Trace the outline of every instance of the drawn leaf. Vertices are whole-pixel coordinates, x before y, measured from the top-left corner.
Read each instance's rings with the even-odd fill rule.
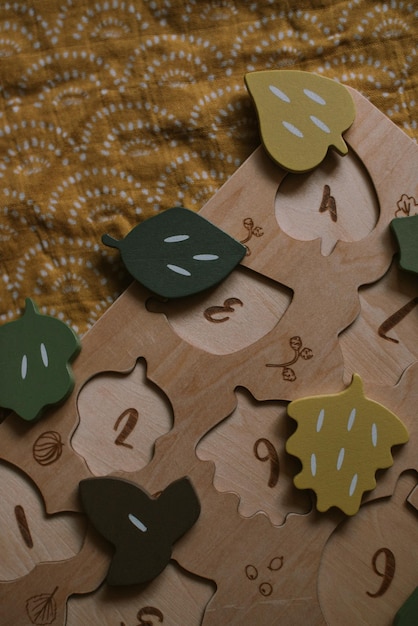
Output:
[[[26,604],[26,608],[28,616],[32,624],[39,626],[51,624],[56,619],[57,613],[57,608],[54,596],[58,588],[57,586],[51,594],[43,594],[37,595],[29,599]]]
[[[166,298],[182,297],[194,294],[214,286],[223,280],[230,273],[246,254],[245,246],[196,213],[184,208],[176,207],[165,211],[141,223],[132,229],[123,240],[118,241],[107,235],[103,235],[102,240],[105,245],[119,249],[126,268],[136,280],[155,293]]]
[[[265,148],[273,160],[285,169],[294,172],[306,172],[320,164],[325,157],[329,147],[333,147],[342,155],[347,154],[347,147],[341,135],[353,123],[355,115],[354,103],[348,90],[342,85],[330,79],[308,72],[292,70],[269,70],[248,73],[245,77],[246,85],[254,101],[259,119],[261,139]]]
[[[69,361],[80,351],[80,342],[75,333],[63,322],[50,316],[40,314],[34,302],[28,297],[24,314],[18,320],[4,324],[0,329],[0,406],[13,410],[27,422],[38,418],[47,405],[58,403],[67,397],[72,390],[74,382]]]

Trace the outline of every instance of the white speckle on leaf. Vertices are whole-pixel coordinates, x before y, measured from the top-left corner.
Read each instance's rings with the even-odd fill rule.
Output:
[[[312,452],[311,459],[311,472],[313,477],[317,476],[316,475],[317,469],[317,464],[316,455],[313,453]]]
[[[326,104],[326,101],[318,94],[317,93],[305,88],[303,92],[306,96],[315,102],[319,104],[324,105]]]
[[[347,430],[350,432],[352,429],[356,416],[356,410],[357,409],[353,408],[350,414],[347,425]]]
[[[25,380],[27,375],[27,366],[28,362],[27,359],[27,355],[23,355],[21,363],[21,376],[23,380]]]
[[[377,437],[378,435],[377,430],[377,426],[374,422],[372,426],[372,442],[374,447],[378,446],[377,445]]]
[[[350,498],[354,494],[357,484],[358,478],[358,474],[354,474],[354,475],[351,481],[349,490],[349,494]]]
[[[40,345],[40,349],[42,361],[45,367],[47,368],[49,363],[48,355],[46,347],[44,343],[41,343]]]
[[[337,469],[338,471],[341,469],[344,459],[345,453],[345,449],[343,448],[341,448],[338,456],[337,463]]]
[[[304,136],[301,130],[299,129],[289,122],[283,120],[282,123],[285,128],[294,135],[300,138],[303,138]]]
[[[315,116],[311,115],[310,118],[311,120],[319,129],[328,134],[331,132],[329,127],[321,120]]]
[[[318,416],[316,427],[316,432],[319,433],[322,428],[323,425],[325,412],[324,409],[321,409]]]
[[[130,513],[128,516],[130,522],[137,528],[142,532],[146,532],[148,529],[146,525],[133,514]]]
[[[190,237],[189,235],[183,234],[184,235],[178,234],[180,235],[175,235],[167,237],[164,240],[165,243],[175,243],[184,241],[189,239]]]
[[[210,261],[219,259],[219,257],[218,255],[210,254],[196,254],[198,255],[194,255],[193,258],[194,260],[203,261]]]
[[[191,275],[191,273],[189,271],[182,267],[172,264],[167,264],[167,268],[176,273],[185,276],[190,277]]]
[[[281,100],[286,103],[290,103],[290,98],[282,91],[278,88],[273,85],[270,85],[269,88],[272,93]]]

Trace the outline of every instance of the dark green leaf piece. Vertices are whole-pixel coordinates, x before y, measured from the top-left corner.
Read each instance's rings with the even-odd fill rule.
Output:
[[[416,273],[418,273],[418,215],[412,215],[414,216],[395,218],[391,223],[391,227],[396,237],[400,252],[400,257],[399,264],[402,269]]]
[[[393,626],[417,626],[418,622],[418,586],[414,591],[408,598],[396,614],[393,624]]]
[[[167,210],[141,223],[132,229],[123,240],[116,240],[108,235],[103,235],[102,242],[106,245],[119,249],[126,268],[136,280],[155,293],[166,298],[182,297],[195,294],[214,286],[223,280],[230,273],[246,254],[245,246],[193,211],[184,208],[176,207]]]
[[[86,479],[80,482],[79,491],[84,511],[99,533],[116,548],[107,576],[108,584],[117,586],[144,583],[152,580],[162,572],[171,558],[172,546],[198,519],[200,512],[200,503],[190,481],[186,477],[173,482],[156,498],[151,497],[146,491],[130,481],[112,477]]]
[[[40,314],[34,302],[28,297],[24,314],[18,320],[7,323],[0,328],[0,406],[14,411],[27,422],[38,419],[46,407],[62,401],[71,393],[74,383],[70,362],[80,350],[80,342],[74,331],[61,321],[53,317]]]

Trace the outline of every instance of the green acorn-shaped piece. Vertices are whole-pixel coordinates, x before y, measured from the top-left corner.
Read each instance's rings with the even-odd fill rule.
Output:
[[[36,420],[47,406],[60,402],[70,394],[74,384],[72,373],[69,362],[80,350],[80,343],[78,337],[66,324],[55,318],[40,314],[34,302],[28,298],[23,316],[17,320],[6,324],[0,328],[0,406],[14,411],[26,421]]]
[[[197,293],[214,286],[223,280],[230,273],[246,254],[246,247],[193,211],[178,207],[165,211],[141,223],[132,229],[124,239],[119,242],[108,235],[102,237],[103,244],[119,249],[126,268],[136,280],[155,293],[166,298],[183,297]]]
[[[393,219],[391,223],[391,228],[395,235],[399,246],[400,254],[399,264],[401,268],[407,271],[418,273],[418,214],[406,217],[401,217]]]

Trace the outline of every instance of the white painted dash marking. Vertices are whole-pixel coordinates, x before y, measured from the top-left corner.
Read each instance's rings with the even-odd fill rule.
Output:
[[[28,366],[27,354],[23,355],[21,363],[21,377],[24,381],[27,375],[27,364]]]
[[[306,96],[315,102],[322,105],[325,105],[326,103],[325,99],[320,96],[320,95],[313,91],[305,88],[303,92]]]
[[[184,241],[189,239],[190,237],[189,235],[185,234],[178,234],[180,235],[175,235],[167,237],[164,240],[165,243],[175,243]]]
[[[281,90],[273,85],[270,85],[269,88],[272,93],[281,100],[286,103],[290,103],[290,98]]]
[[[315,116],[311,115],[310,118],[311,120],[319,129],[328,134],[332,133],[331,132],[330,128],[321,120]]]
[[[291,123],[284,120],[283,119],[282,123],[285,128],[291,133],[296,136],[300,138],[303,138],[304,136],[301,130],[299,129]]]
[[[189,277],[191,276],[191,273],[189,271],[182,267],[172,264],[167,264],[167,266],[166,267],[172,271],[178,274]]]
[[[338,456],[337,463],[337,469],[338,471],[341,469],[344,459],[345,453],[345,449],[343,448],[341,448]]]
[[[311,473],[314,478],[316,476],[317,468],[317,463],[316,456],[313,452],[311,455]]]
[[[41,343],[40,345],[40,349],[42,361],[46,369],[48,367],[49,363],[48,355],[46,347],[44,343]]]
[[[194,255],[193,258],[194,260],[203,261],[210,261],[219,259],[219,256],[214,254],[196,254],[198,255]]]
[[[325,412],[324,409],[321,409],[318,416],[316,427],[316,432],[318,433],[321,431],[324,421]]]
[[[349,494],[350,498],[354,494],[357,484],[358,478],[358,474],[354,474],[354,475],[351,481],[349,490]]]
[[[372,428],[372,442],[374,447],[378,446],[377,445],[377,439],[378,435],[377,431],[377,427],[376,423],[373,423]]]
[[[347,425],[347,430],[350,432],[352,429],[356,416],[356,410],[357,409],[353,408],[349,416],[348,422]]]
[[[129,512],[128,517],[130,522],[137,528],[142,532],[147,532],[148,529],[146,525],[134,515],[130,513]]]

